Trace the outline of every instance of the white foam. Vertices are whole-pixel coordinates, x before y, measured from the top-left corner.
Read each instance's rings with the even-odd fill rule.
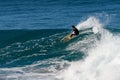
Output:
[[[56,73],[60,71],[59,70],[63,69],[69,62],[65,61],[61,61],[63,60],[59,61],[56,57],[56,60],[55,58],[53,59],[46,60],[42,61],[39,61],[30,65],[28,65],[21,67],[4,68],[0,68],[0,72],[1,72],[0,76],[0,80],[56,80],[56,77],[54,77],[58,74]],[[44,65],[50,64],[54,64],[49,66],[43,67],[40,66],[46,64]]]
[[[86,21],[82,22],[81,22],[75,27],[79,30],[84,30],[82,29],[92,28],[94,33],[97,34],[95,33],[99,32],[99,28],[102,26],[99,22],[99,20],[94,17],[89,17]]]
[[[71,62],[71,64],[68,68],[63,70],[63,71],[60,72],[59,76],[56,76],[61,80],[120,80],[120,36],[118,35],[114,35],[108,31],[104,29],[101,27],[100,31],[101,37],[101,39],[95,43],[96,46],[95,47],[91,47],[87,53],[88,54],[87,57],[86,57],[82,60],[75,62]],[[85,23],[86,27],[88,23],[88,25],[93,25],[94,23],[93,24],[89,23],[89,19],[91,22],[91,18],[88,19],[88,20],[78,25],[79,30],[81,28],[83,28],[79,26],[83,26]],[[75,49],[76,47],[79,52],[80,48],[79,46],[78,46],[74,46]],[[99,23],[95,23],[95,25],[97,24],[101,24]]]

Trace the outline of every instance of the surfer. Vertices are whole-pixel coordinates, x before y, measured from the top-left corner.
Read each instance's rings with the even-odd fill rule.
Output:
[[[79,35],[79,31],[73,24],[72,27],[72,32],[70,36],[71,37],[76,36],[74,35]]]

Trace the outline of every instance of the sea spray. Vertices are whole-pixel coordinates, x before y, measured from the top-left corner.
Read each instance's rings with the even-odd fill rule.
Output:
[[[89,50],[91,46],[92,47],[96,45],[97,44],[93,44],[99,39],[100,39],[100,35],[102,30],[101,26],[103,25],[101,24],[100,24],[99,20],[96,18],[92,16],[93,17],[90,17],[86,20],[82,22],[80,22],[77,26],[76,25],[77,29],[81,30],[85,30],[82,32],[83,31],[80,31],[80,35],[77,41],[75,41],[69,44],[67,48],[65,49],[68,50],[75,50],[84,52],[86,55],[86,53],[88,50],[88,48]],[[85,37],[84,39],[83,36],[81,40],[81,36],[86,33],[88,33]],[[95,34],[91,34],[91,32],[93,33]],[[85,29],[89,29],[89,30],[87,30]],[[92,28],[90,29],[88,28]]]
[[[98,23],[97,23],[100,28],[101,28],[100,31],[99,32],[101,36],[100,40],[97,40],[95,43],[96,46],[92,47],[91,46],[89,50],[88,48],[87,54],[89,54],[82,60],[77,61],[75,62],[71,62],[70,66],[66,69],[62,70],[59,76],[57,77],[61,80],[120,80],[120,67],[119,69],[120,65],[120,36],[116,35],[114,35],[105,29],[102,28],[102,26],[100,27]],[[80,23],[78,28],[82,28],[80,27],[82,24],[82,27],[84,22],[85,24],[88,22],[89,25],[86,25],[84,26],[87,27],[91,25],[93,26],[93,24],[89,24],[89,19],[91,22],[91,18],[90,18],[85,22],[84,21],[81,25]],[[77,48],[78,52],[79,51],[81,47],[77,46],[73,46],[75,45],[76,45],[76,43],[72,46],[74,47],[72,48]],[[95,24],[97,27],[96,23]]]
[[[98,19],[97,19],[93,16],[91,17],[89,17],[86,21],[82,22],[81,22],[76,26],[78,30],[80,30],[88,28],[92,28],[94,33],[96,34],[101,26],[103,25],[101,24],[100,23]]]

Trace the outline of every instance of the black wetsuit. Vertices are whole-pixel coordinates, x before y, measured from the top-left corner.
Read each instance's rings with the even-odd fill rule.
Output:
[[[79,35],[79,33],[78,29],[74,28],[73,30],[75,34],[75,35]]]

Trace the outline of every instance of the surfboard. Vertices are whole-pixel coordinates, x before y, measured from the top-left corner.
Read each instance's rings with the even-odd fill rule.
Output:
[[[67,34],[67,35],[63,37],[60,41],[63,43],[65,43],[76,37],[74,34],[71,38],[70,35],[72,34]],[[80,32],[79,35],[85,33],[87,33],[85,32],[89,30],[84,30]]]
[[[64,43],[70,41],[73,37],[74,39],[74,36],[70,37],[71,34],[69,34],[67,35],[61,39],[61,43],[62,41]]]

